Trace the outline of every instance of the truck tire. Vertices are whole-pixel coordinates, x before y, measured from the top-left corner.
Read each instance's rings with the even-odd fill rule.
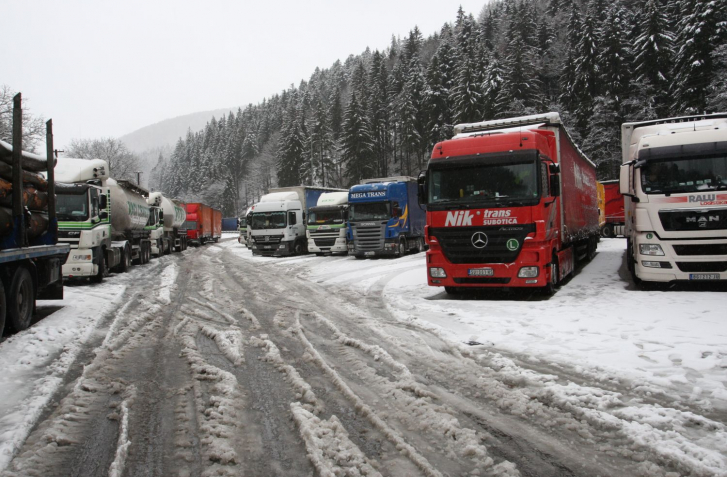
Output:
[[[636,275],[635,268],[635,260],[633,256],[634,251],[633,250],[633,246],[630,240],[628,240],[627,243],[626,257],[627,261],[627,268],[635,285],[639,288],[644,282]]]
[[[399,242],[399,244],[397,250],[397,256],[400,257],[404,256],[406,254],[408,250],[406,240],[406,238],[402,237]]]
[[[293,254],[296,255],[300,255],[304,253],[304,249],[303,245],[301,241],[297,241],[294,243]]]
[[[100,253],[98,268],[97,274],[89,278],[92,283],[101,283],[106,275],[106,261],[105,256],[103,248]]]
[[[551,269],[551,278],[548,284],[544,287],[543,291],[546,296],[553,296],[555,293],[557,288],[558,282],[559,268],[557,260],[554,256],[553,260],[550,265]]]
[[[604,224],[601,228],[601,229],[600,233],[602,237],[607,238],[612,238],[614,237],[614,233],[613,228],[611,224]]]
[[[459,288],[451,286],[445,286],[444,288],[446,293],[450,295],[455,295],[459,294],[460,291]]]
[[[121,273],[127,272],[130,267],[131,263],[131,248],[127,245],[122,251],[121,255],[121,259],[120,263],[117,270]]]
[[[27,268],[21,266],[14,273],[11,284],[7,301],[7,313],[9,317],[10,326],[17,332],[27,329],[30,325],[34,308],[35,294],[35,288],[32,277]]]
[[[7,302],[6,298],[5,289],[2,283],[0,283],[0,338],[2,334],[5,327],[7,307]]]
[[[424,239],[422,237],[418,237],[417,239],[417,243],[416,248],[417,253],[425,251],[425,247],[426,248]]]

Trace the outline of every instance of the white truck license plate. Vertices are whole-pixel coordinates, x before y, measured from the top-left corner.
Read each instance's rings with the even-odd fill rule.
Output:
[[[266,249],[270,249],[273,247],[269,245],[266,245],[262,248]]]
[[[492,276],[495,274],[494,273],[493,269],[489,268],[480,268],[476,269],[468,269],[468,276]]]
[[[708,273],[702,273],[698,274],[690,274],[689,279],[692,280],[719,280],[720,278],[720,274],[718,273],[706,274]]]
[[[374,256],[375,254],[375,252],[373,251],[369,251],[364,253],[365,256]]]

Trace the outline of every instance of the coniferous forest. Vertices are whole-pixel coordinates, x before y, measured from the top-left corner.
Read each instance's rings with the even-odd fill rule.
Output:
[[[345,188],[366,178],[416,174],[425,167],[434,143],[451,137],[454,124],[554,111],[559,112],[576,142],[598,167],[599,180],[617,179],[620,162],[620,126],[622,122],[727,110],[727,0],[491,0],[476,17],[460,11],[437,32],[425,38],[415,25],[405,38],[393,37],[389,48],[355,54],[324,69],[317,68],[309,79],[261,102],[210,121],[201,132],[190,131],[176,143],[170,158],[160,156],[149,185],[171,197],[202,201],[222,209],[225,216],[239,215],[271,187],[303,184]]]

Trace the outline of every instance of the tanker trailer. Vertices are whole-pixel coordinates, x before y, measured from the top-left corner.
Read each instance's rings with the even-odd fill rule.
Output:
[[[141,264],[147,263],[151,256],[150,232],[145,227],[149,217],[149,208],[144,197],[146,190],[127,181],[109,179],[107,162],[99,159],[88,160],[84,159],[59,158],[56,168],[56,178],[60,183],[57,188],[57,213],[59,224],[59,241],[70,244],[71,251],[63,268],[63,277],[72,278],[87,277],[96,282],[101,282],[109,270],[123,272],[127,270],[133,260]]]
[[[160,192],[151,192],[147,201],[149,204],[159,208],[159,222],[162,226],[162,230],[160,247],[163,253],[179,252],[187,249],[187,232],[182,227],[186,219],[185,204],[177,199],[170,199],[166,197]],[[154,248],[154,241],[152,245]]]

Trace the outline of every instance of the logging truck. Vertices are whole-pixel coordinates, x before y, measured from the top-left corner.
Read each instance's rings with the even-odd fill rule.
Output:
[[[0,335],[4,328],[7,320],[8,328],[19,331],[29,328],[37,299],[63,300],[63,283],[61,267],[69,251],[68,245],[57,243],[57,222],[55,214],[54,165],[53,157],[52,122],[47,121],[47,155],[51,160],[22,150],[22,118],[21,95],[17,94],[14,99],[12,144],[0,140]],[[46,171],[47,179],[39,173]]]

